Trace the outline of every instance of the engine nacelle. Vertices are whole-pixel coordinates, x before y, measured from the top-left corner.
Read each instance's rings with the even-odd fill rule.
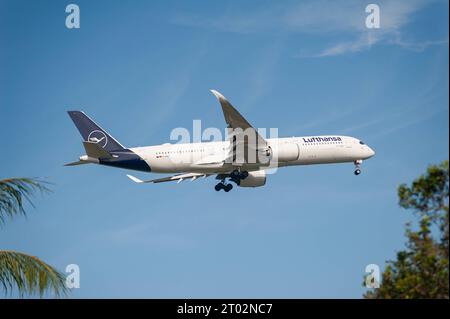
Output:
[[[273,145],[269,146],[271,151],[271,161],[282,162],[287,162],[294,161],[298,160],[299,156],[299,147],[297,143],[276,143]]]
[[[255,171],[249,172],[249,174],[246,178],[241,180],[239,186],[242,187],[260,187],[265,185],[266,181],[266,172],[263,170],[258,170],[260,171]]]

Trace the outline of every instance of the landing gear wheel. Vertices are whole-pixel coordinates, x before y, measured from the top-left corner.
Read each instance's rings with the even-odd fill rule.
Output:
[[[236,179],[240,178],[240,174],[241,175],[239,171],[237,170],[233,170],[230,175],[231,175],[231,177]]]
[[[360,167],[362,163],[362,160],[356,160],[354,161],[355,169],[354,174],[357,175],[361,174],[361,172]]]
[[[228,184],[224,186],[224,190],[225,192],[229,192],[233,187],[233,185],[232,184]]]
[[[248,177],[249,173],[247,171],[243,171],[241,174],[241,179],[246,179]]]
[[[225,185],[221,182],[215,185],[215,190],[218,191],[219,191],[223,188],[224,188]]]

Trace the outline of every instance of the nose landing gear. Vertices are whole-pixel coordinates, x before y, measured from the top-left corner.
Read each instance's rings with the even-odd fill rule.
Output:
[[[355,169],[354,173],[355,175],[359,175],[361,174],[361,170],[360,167],[362,163],[362,160],[357,160],[353,163],[355,164]]]

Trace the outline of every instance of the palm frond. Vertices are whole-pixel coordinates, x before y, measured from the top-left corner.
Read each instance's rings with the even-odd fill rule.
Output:
[[[24,208],[25,201],[34,206],[30,196],[37,192],[49,192],[48,183],[35,178],[9,178],[0,180],[0,225],[5,223],[6,218],[11,218],[17,215],[21,215],[26,216],[26,212]]]
[[[13,291],[14,288],[17,288],[20,295],[28,294],[32,295],[37,294],[42,297],[46,291],[50,291],[54,293],[56,297],[67,294],[68,290],[65,285],[65,277],[53,267],[45,263],[36,257],[13,251],[4,251],[0,250],[0,283],[3,287],[6,294]]]

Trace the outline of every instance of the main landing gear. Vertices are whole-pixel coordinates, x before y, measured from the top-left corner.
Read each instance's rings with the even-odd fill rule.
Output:
[[[233,185],[229,183],[225,184],[225,182],[221,182],[215,185],[215,189],[216,191],[220,191],[222,188],[225,192],[229,192],[233,187]]]
[[[234,171],[230,173],[230,180],[238,185],[240,184],[240,181],[248,177],[248,175],[249,175],[247,171],[243,171],[241,172],[237,170],[234,170]]]
[[[362,160],[356,160],[355,162],[354,160],[355,168],[354,174],[356,175],[360,175],[361,174],[361,170],[360,167],[362,163]]]
[[[248,177],[249,173],[246,171],[243,171],[235,170],[228,174],[219,174],[216,178],[221,180],[222,181],[215,185],[215,191],[219,191],[223,189],[225,192],[229,192],[233,187],[232,183],[227,183],[226,180],[227,178],[232,182],[236,183],[236,185],[240,185],[241,180],[242,180]]]

